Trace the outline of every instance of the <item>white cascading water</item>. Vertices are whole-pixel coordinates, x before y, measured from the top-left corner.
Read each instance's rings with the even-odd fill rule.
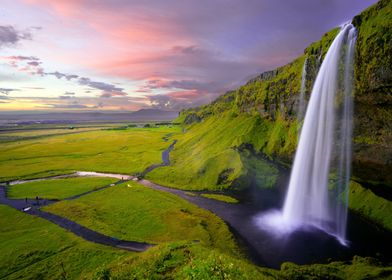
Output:
[[[308,58],[306,56],[306,58],[303,65],[301,80],[301,85],[299,98],[298,109],[298,118],[297,116],[298,121],[302,121],[303,120],[306,107],[305,100],[306,81],[306,77],[307,73],[306,71]]]
[[[351,144],[352,140],[352,129],[353,107],[353,99],[352,95],[353,91],[353,82],[354,70],[353,66],[356,38],[356,28],[351,28],[348,33],[346,53],[345,57],[344,82],[343,109],[341,113],[341,126],[338,142],[340,144],[340,148],[338,158],[338,180],[337,180],[335,197],[338,198],[338,202],[342,202],[336,204],[335,219],[338,222],[336,226],[336,235],[345,243],[347,219],[348,189],[350,179],[352,150]]]
[[[346,245],[347,200],[351,161],[352,111],[352,95],[353,61],[356,36],[356,30],[352,24],[344,24],[330,47],[319,70],[311,95],[304,120],[293,165],[289,184],[282,212],[270,212],[259,217],[257,221],[260,226],[281,233],[287,233],[302,227],[311,226],[316,227],[336,237],[342,244]],[[329,185],[331,172],[335,174],[336,180],[333,186]],[[341,67],[344,66],[343,79],[343,85],[340,78]]]

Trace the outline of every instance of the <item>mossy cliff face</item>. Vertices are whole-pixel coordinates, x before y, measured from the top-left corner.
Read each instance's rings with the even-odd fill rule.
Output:
[[[309,100],[311,90],[321,64],[328,49],[340,29],[336,28],[325,34],[322,38],[305,49],[304,54],[285,66],[263,73],[237,89],[226,93],[208,105],[183,111],[177,121],[184,123],[185,134],[181,136],[172,154],[172,165],[151,173],[150,178],[166,185],[191,189],[216,189],[245,187],[256,181],[258,186],[265,187],[275,186],[278,170],[271,160],[280,165],[291,166],[297,144],[299,123],[297,119],[302,70],[306,58],[306,80],[305,101]],[[355,94],[354,99],[353,168],[353,178],[362,183],[387,186],[390,191],[392,187],[392,17],[392,1],[382,0],[354,18],[353,22],[358,32],[355,56],[354,75]],[[376,194],[381,199],[385,199],[384,195]],[[269,174],[270,179],[266,178],[263,174]],[[218,179],[224,175],[224,180]]]
[[[383,0],[368,9],[354,18],[353,23],[359,32],[356,47],[355,70],[355,101],[354,134],[353,175],[363,180],[370,180],[385,184],[392,185],[392,68],[392,2]],[[304,54],[292,62],[275,70],[263,73],[236,90],[227,93],[208,105],[199,108],[182,111],[181,117],[186,125],[198,122],[230,112],[234,116],[243,115],[258,119],[255,125],[255,129],[265,130],[268,126],[267,133],[248,135],[243,138],[244,143],[263,142],[261,146],[255,147],[258,151],[278,161],[291,165],[297,142],[297,112],[302,70],[305,59],[307,58],[306,97],[308,101],[311,89],[322,61],[329,47],[339,30],[335,28],[323,36],[321,40],[312,44],[305,50]],[[262,140],[253,139],[253,137],[267,137]]]
[[[392,1],[380,1],[374,6],[354,18],[353,22],[359,31],[356,48],[355,73],[355,106],[353,175],[366,180],[371,180],[384,183],[392,187],[392,19]]]

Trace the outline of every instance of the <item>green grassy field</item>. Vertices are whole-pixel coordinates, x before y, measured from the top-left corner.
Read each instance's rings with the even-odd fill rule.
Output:
[[[127,182],[120,185],[87,195],[72,201],[62,201],[43,208],[44,210],[65,217],[97,231],[120,239],[142,241],[153,243],[161,243],[185,240],[199,240],[201,244],[222,249],[228,252],[234,252],[238,249],[228,228],[223,221],[211,213],[183,200],[172,194],[151,189],[134,182]]]
[[[227,195],[217,194],[201,194],[201,196],[211,199],[212,199],[229,203],[237,203],[240,202],[236,199],[232,197]]]
[[[142,253],[133,253],[87,242],[49,222],[0,205],[0,278],[9,279],[277,279],[320,279],[333,276],[334,279],[360,279],[369,278],[386,279],[392,275],[392,268],[384,266],[373,259],[356,257],[352,262],[336,262],[329,264],[300,266],[289,263],[283,264],[280,271],[256,266],[244,258],[226,224],[216,216],[171,194],[150,189],[133,182],[126,183],[96,192],[71,201],[63,201],[47,206],[44,210],[66,217],[92,229],[117,238],[150,242],[158,245]],[[59,135],[5,144],[0,147],[0,168],[14,173],[16,177],[32,177],[44,174],[70,172],[79,169],[122,173],[117,170],[142,170],[135,165],[160,162],[162,150],[170,144],[172,139],[181,139],[177,155],[173,156],[176,182],[182,182],[181,165],[184,164],[185,175],[193,174],[194,170],[178,157],[183,153],[195,155],[192,150],[197,143],[200,131],[182,134],[178,128],[156,128],[140,129],[127,129],[87,132],[71,135]],[[108,184],[116,180],[114,178],[78,178],[56,179],[16,185],[9,188],[9,195],[15,198],[34,197],[63,198]],[[202,174],[195,180],[196,184],[184,185],[188,188],[221,188],[214,182],[223,170],[236,166],[240,172],[247,172],[249,161],[240,160],[244,155],[232,150],[239,138],[235,134],[211,156],[220,164],[213,170],[214,161],[208,159],[212,151],[206,146],[207,152],[199,151],[200,155],[192,164],[211,165],[213,173]],[[233,198],[223,195],[203,194],[203,196],[228,202],[237,202]],[[252,130],[252,121],[238,124],[248,138]],[[352,187],[358,199],[349,203],[360,207],[361,194],[368,191]],[[127,157],[127,163],[109,160],[118,156]],[[105,162],[111,162],[104,169],[99,161],[99,152]],[[174,133],[168,142],[163,139],[168,133]],[[221,145],[217,138],[213,145]],[[131,156],[140,162],[131,162]],[[158,168],[159,173],[168,168]],[[89,162],[89,156],[96,157]],[[232,156],[234,161],[227,161]],[[96,146],[94,141],[101,143]]]
[[[121,126],[125,125],[122,123],[110,123],[106,124],[98,123],[94,123],[78,124],[75,123],[71,124],[39,124],[21,125],[13,127],[0,127],[0,143],[16,141],[22,141],[40,138],[53,136],[57,136],[69,134],[75,134],[83,132],[92,131],[99,131],[99,130],[115,128]]]
[[[133,253],[100,245],[85,241],[51,223],[39,218],[22,213],[6,206],[0,205],[0,279],[81,279],[85,277],[91,279],[99,267],[110,264],[112,262],[117,262],[122,258],[133,255]]]
[[[37,196],[48,199],[62,199],[83,193],[115,182],[119,179],[111,178],[89,177],[75,177],[77,178],[55,179],[42,181],[30,182],[11,186],[7,190],[7,196],[10,198],[20,199],[29,198],[34,198]]]
[[[177,127],[161,127],[157,128],[130,128],[122,130],[105,130],[46,137],[36,139],[5,143],[0,146],[0,181],[24,178],[37,178],[52,175],[71,173],[76,170],[86,171],[109,172],[131,174],[143,171],[147,167],[152,164],[161,162],[161,152],[169,146],[171,141],[165,141],[164,137],[169,134],[173,138],[181,129]]]
[[[212,247],[198,242],[186,241],[161,244],[142,253],[133,253],[87,242],[45,220],[22,213],[6,206],[0,205],[0,244],[1,248],[0,261],[0,279],[153,279],[324,279],[328,278],[337,279],[388,279],[392,274],[392,267],[386,267],[371,258],[363,258],[357,257],[351,262],[336,262],[325,265],[321,264],[302,266],[289,263],[283,264],[281,270],[276,270],[255,266],[247,260],[220,247]],[[227,234],[224,230],[221,234]]]
[[[177,136],[178,141],[171,154],[171,165],[153,170],[146,177],[157,183],[177,188],[192,190],[200,190],[207,189],[212,190],[225,189],[232,185],[233,181],[247,174],[251,168],[258,170],[256,178],[260,187],[272,187],[275,183],[277,172],[276,168],[259,159],[256,163],[250,156],[246,156],[237,149],[244,143],[251,143],[258,149],[262,147],[274,147],[281,144],[279,138],[284,137],[290,137],[295,135],[294,131],[290,133],[282,120],[277,127],[266,121],[261,120],[258,116],[251,117],[243,116],[236,116],[229,113],[223,113],[218,117],[212,116],[204,121],[187,127],[187,132]],[[276,137],[266,137],[272,131],[276,131]]]
[[[25,137],[26,137],[47,136],[52,135],[68,133],[73,132],[83,132],[94,129],[96,130],[100,128],[81,128],[75,129],[63,128],[61,129],[55,128],[52,129],[48,129],[32,130],[27,129],[25,130],[4,131],[1,131],[0,136],[4,136]]]

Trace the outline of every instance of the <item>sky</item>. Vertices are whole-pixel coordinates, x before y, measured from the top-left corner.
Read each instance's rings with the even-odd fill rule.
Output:
[[[347,21],[377,1],[373,0],[179,0],[138,0],[0,0],[0,111],[17,110],[72,111],[101,110],[137,110],[145,108],[156,108],[175,111],[208,103],[227,91],[234,89],[256,75],[287,63],[302,53],[306,46],[320,38],[325,32]]]

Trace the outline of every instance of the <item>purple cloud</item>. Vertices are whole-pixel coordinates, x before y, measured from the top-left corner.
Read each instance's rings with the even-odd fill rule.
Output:
[[[88,78],[83,77],[79,78],[78,83],[81,85],[85,85],[95,89],[102,90],[102,95],[101,93],[100,97],[107,98],[118,96],[124,96],[128,95],[124,92],[124,89],[116,86],[112,84],[102,82],[94,81],[93,81],[89,78]]]
[[[16,29],[12,26],[10,25],[6,25],[8,26],[0,26],[0,47],[16,45],[19,41],[24,40],[31,40],[32,38],[32,34],[28,31],[20,31]]]
[[[55,72],[45,73],[45,75],[50,75],[54,76],[58,79],[60,79],[64,78],[69,81],[73,79],[76,79],[80,76],[73,74],[66,74],[56,71]]]
[[[15,91],[20,91],[19,89],[9,88],[0,88],[0,93],[3,94],[7,95],[12,92]]]

